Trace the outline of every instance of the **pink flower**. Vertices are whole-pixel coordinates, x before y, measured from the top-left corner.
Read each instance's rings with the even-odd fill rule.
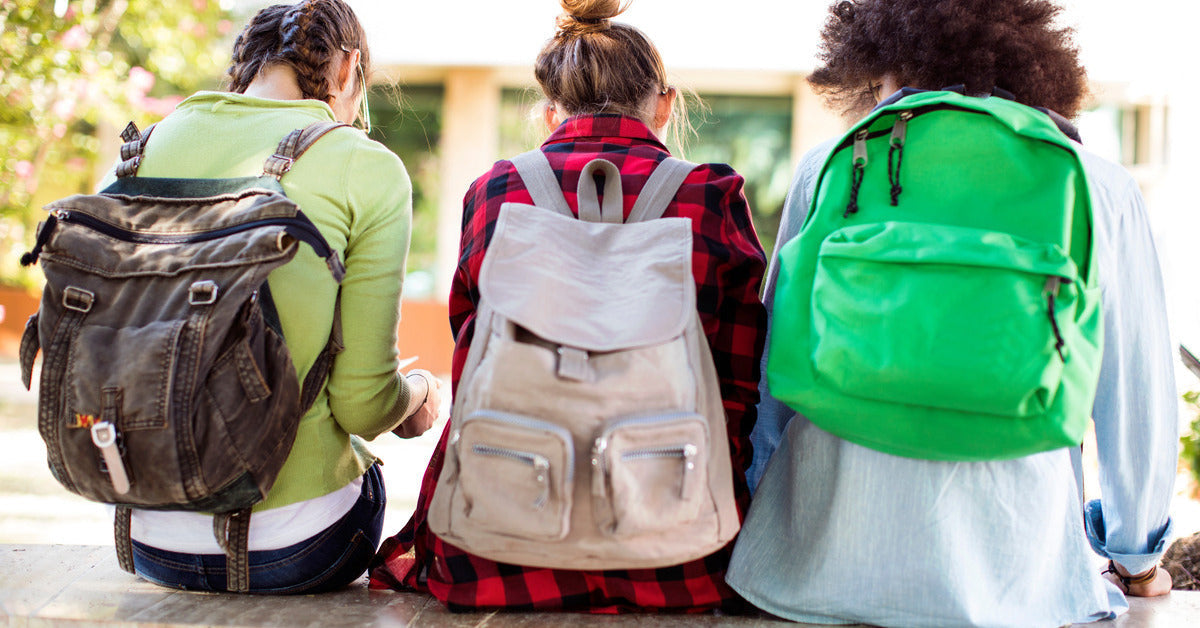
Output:
[[[233,25],[231,21],[226,19],[223,19],[218,22],[217,27],[218,33],[222,35],[228,34],[231,30]]]
[[[207,0],[193,0],[193,7],[196,12],[200,13],[206,10],[208,4]]]
[[[25,160],[15,163],[14,170],[15,174],[22,180],[29,180],[33,174],[33,164]]]
[[[65,50],[76,50],[84,48],[89,43],[90,37],[82,25],[77,24],[65,32],[60,38],[59,43]]]
[[[156,78],[151,72],[139,66],[135,66],[130,69],[128,77],[127,87],[135,93],[145,94],[154,86]]]

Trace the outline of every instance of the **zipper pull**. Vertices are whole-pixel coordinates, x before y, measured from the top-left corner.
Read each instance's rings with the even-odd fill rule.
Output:
[[[91,428],[91,434],[94,445],[100,450],[115,492],[121,495],[127,494],[130,489],[130,482],[117,443],[118,432],[111,421],[101,421],[94,424]]]
[[[855,132],[853,146],[853,165],[850,197],[843,218],[848,217],[858,211],[858,204],[857,200],[868,158],[866,142],[868,131],[868,127],[864,127]]]
[[[1055,301],[1060,289],[1061,284],[1067,280],[1058,276],[1048,276],[1043,288],[1043,297],[1047,299],[1048,307],[1048,315],[1056,341],[1055,345],[1055,349],[1062,361],[1065,362],[1065,356],[1064,349],[1065,343],[1056,319],[1056,308]]]
[[[594,497],[602,498],[606,495],[607,473],[607,466],[604,461],[604,456],[608,445],[606,437],[602,436],[595,440],[592,451],[591,463],[593,468],[592,471],[592,492]]]
[[[550,465],[548,459],[539,455],[535,455],[532,460],[535,473],[535,478],[541,489],[538,499],[534,502],[533,507],[537,510],[542,510],[548,500],[550,491],[549,473]]]
[[[38,231],[34,247],[29,251],[23,254],[20,259],[20,266],[27,267],[36,263],[44,246],[49,239],[59,220],[65,220],[69,219],[68,211],[59,209],[51,211],[47,219]]]
[[[686,499],[690,483],[690,478],[695,468],[695,458],[698,453],[698,446],[689,443],[682,446],[683,466],[683,475],[681,483],[680,499]]]
[[[902,190],[900,183],[900,171],[908,121],[913,117],[912,111],[902,111],[898,115],[893,127],[889,141],[888,168],[888,175],[891,186],[891,206],[898,206],[898,200]],[[895,159],[893,168],[893,158]]]

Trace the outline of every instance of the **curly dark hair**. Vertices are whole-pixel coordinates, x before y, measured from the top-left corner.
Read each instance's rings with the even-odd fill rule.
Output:
[[[808,79],[815,91],[848,114],[861,114],[875,105],[870,86],[889,73],[904,85],[927,90],[963,84],[967,93],[991,93],[996,86],[1013,94],[1020,103],[1047,108],[1071,119],[1076,116],[1087,93],[1087,78],[1073,40],[1074,30],[1053,24],[1062,9],[1049,0],[857,0],[834,3],[821,35],[819,59],[823,64]]]

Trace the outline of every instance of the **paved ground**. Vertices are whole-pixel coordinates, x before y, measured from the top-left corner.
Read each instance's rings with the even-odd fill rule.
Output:
[[[120,571],[110,546],[28,546],[0,545],[0,618],[12,626],[70,626],[83,625],[114,626],[236,626],[293,628],[309,626],[377,626],[391,628],[411,627],[546,628],[568,625],[615,627],[684,628],[694,626],[757,628],[796,625],[764,616],[651,615],[595,616],[577,614],[479,613],[451,614],[429,596],[369,590],[360,584],[338,592],[316,595],[281,597],[189,593],[160,588]],[[1089,625],[1099,628],[1194,628],[1200,621],[1200,592],[1178,592],[1151,600],[1133,599],[1130,612],[1117,619]]]

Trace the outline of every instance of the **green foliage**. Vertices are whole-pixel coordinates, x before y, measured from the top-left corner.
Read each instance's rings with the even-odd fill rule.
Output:
[[[408,172],[413,186],[413,214],[412,239],[407,265],[409,271],[432,271],[436,261],[438,221],[438,189],[440,178],[440,160],[438,148],[441,137],[444,88],[440,85],[407,86],[401,90],[388,86],[374,87],[369,96],[372,124],[371,138],[380,142],[400,157]]]
[[[228,61],[233,27],[228,11],[219,0],[0,0],[0,243],[0,278],[24,283],[29,278],[17,269],[14,258],[28,245],[43,202],[67,194],[90,190],[97,175],[109,165],[96,163],[103,139],[97,133],[112,134],[131,118],[143,126],[166,115],[184,95],[201,88],[216,86]]]
[[[1193,391],[1184,394],[1183,398],[1195,410],[1195,419],[1191,422],[1189,431],[1180,437],[1181,445],[1181,458],[1189,469],[1196,483],[1200,486],[1200,392]]]
[[[745,179],[744,193],[749,204],[757,233],[769,259],[774,246],[782,209],[792,176],[791,156],[792,102],[790,97],[710,95],[701,96],[708,111],[703,115],[692,115],[696,135],[688,139],[683,157],[691,161],[728,163]],[[673,147],[673,153],[682,154]]]

